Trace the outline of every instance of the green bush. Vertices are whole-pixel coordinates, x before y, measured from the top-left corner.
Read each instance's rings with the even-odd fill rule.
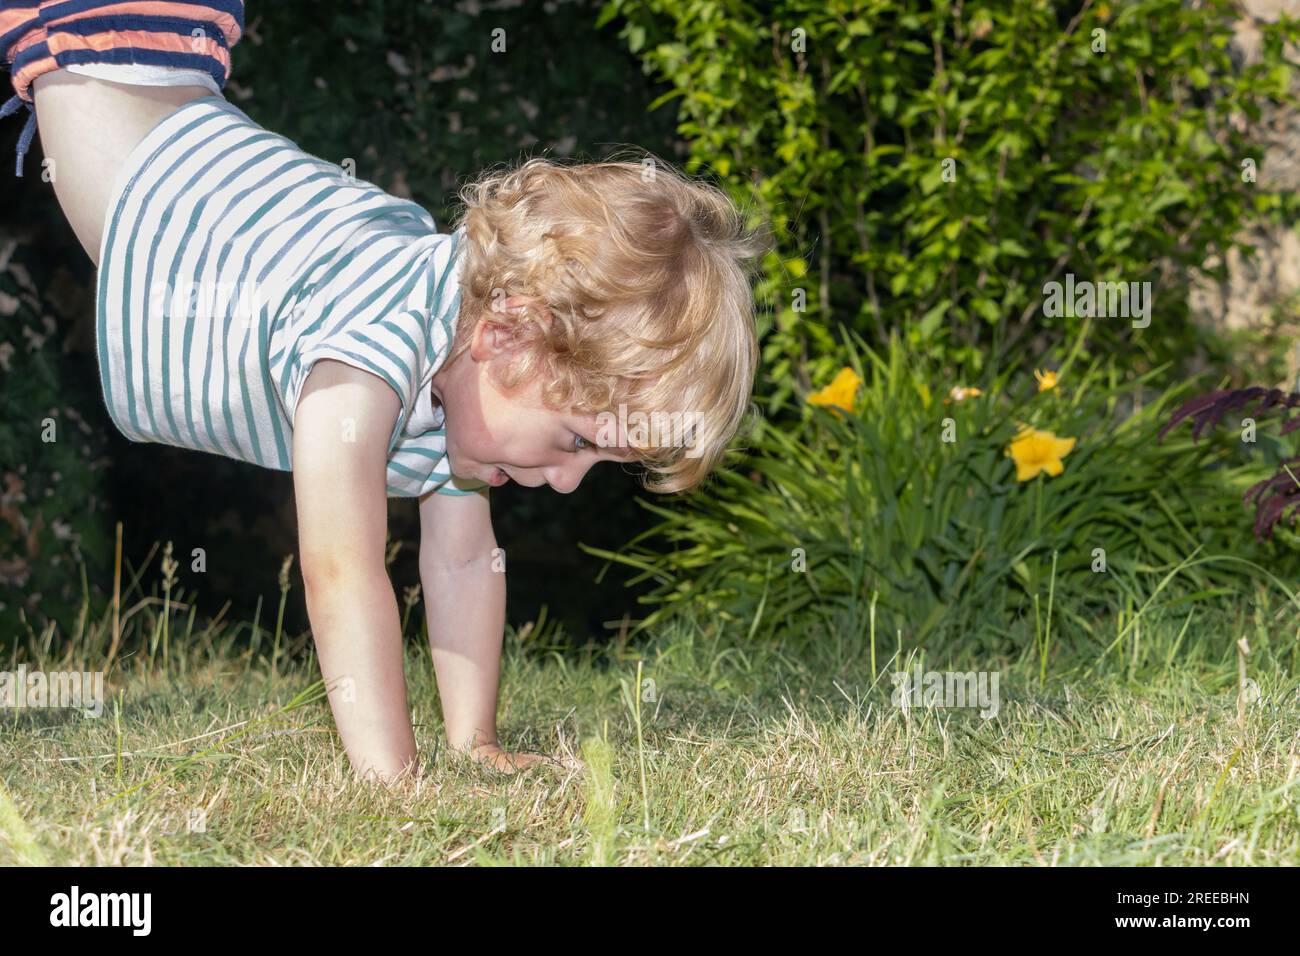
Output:
[[[53,274],[29,244],[13,239],[0,241],[0,599],[0,648],[16,634],[40,631],[50,618],[69,630],[91,589],[86,582],[84,563],[91,572],[108,570],[111,545],[104,494],[106,459],[102,432],[81,412],[100,403],[94,356],[73,347],[66,314],[56,316],[54,288],[69,288],[70,276]],[[45,303],[37,294],[38,288],[47,292]]]
[[[398,195],[409,196],[429,210],[441,228],[453,217],[457,186],[492,165],[534,155],[596,159],[618,145],[631,144],[668,157],[686,147],[676,138],[674,111],[648,115],[644,106],[665,89],[639,73],[637,60],[623,49],[612,29],[599,33],[594,25],[601,6],[595,0],[498,6],[419,2],[373,3],[366,0],[335,0],[324,17],[317,2],[249,3],[247,36],[232,50],[233,70],[226,96],[258,122],[334,163],[354,162],[356,175]]]
[[[871,616],[891,648],[897,630],[910,640],[961,640],[1013,646],[1038,630],[1049,601],[1075,634],[1090,633],[1093,620],[1163,580],[1161,600],[1211,602],[1237,594],[1251,577],[1270,581],[1262,564],[1284,579],[1300,570],[1294,551],[1252,541],[1241,492],[1270,471],[1233,442],[1193,441],[1184,431],[1156,443],[1156,432],[1191,385],[1152,394],[1154,371],[1127,381],[1095,360],[1082,368],[1079,348],[1086,326],[1062,364],[1058,385],[1042,392],[1026,370],[989,374],[978,397],[945,400],[937,363],[913,357],[897,337],[882,356],[859,340],[849,362],[864,380],[852,415],[809,405],[796,428],[760,426],[751,451],[735,470],[721,472],[715,489],[674,510],[644,503],[663,520],[620,553],[601,552],[605,558],[637,568],[658,586],[643,602],[657,607],[643,620],[643,627],[688,606],[752,637],[779,634],[784,642],[865,639]],[[1022,424],[1076,440],[1059,474],[1020,481],[1007,449]]]
[[[1246,69],[1234,64],[1227,45],[1240,12],[1231,0],[1126,0],[1122,3],[912,0],[773,0],[757,12],[750,4],[666,0],[608,0],[603,17],[624,17],[621,34],[653,74],[669,81],[692,149],[690,169],[709,169],[739,198],[753,202],[775,225],[781,254],[771,258],[761,292],[773,302],[775,326],[765,340],[763,393],[772,412],[810,383],[832,372],[835,321],[843,322],[877,345],[897,329],[909,344],[968,368],[1003,367],[1042,347],[1032,336],[1046,330],[1048,343],[1070,340],[1083,318],[1043,316],[1043,285],[1068,273],[1094,281],[1150,282],[1159,308],[1147,330],[1116,318],[1094,327],[1096,352],[1127,348],[1133,368],[1182,354],[1193,342],[1186,304],[1188,272],[1228,246],[1248,213],[1293,223],[1300,203],[1245,180],[1243,161],[1261,162],[1265,149],[1240,132],[1240,118],[1258,119],[1263,104],[1294,101],[1287,91],[1295,73],[1282,44],[1300,38],[1300,20],[1281,18],[1263,28],[1262,61]]]

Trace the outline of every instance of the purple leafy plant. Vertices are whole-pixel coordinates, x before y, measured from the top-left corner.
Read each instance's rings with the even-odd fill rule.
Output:
[[[1252,403],[1256,403],[1250,417],[1257,418],[1262,414],[1281,408],[1283,415],[1281,436],[1300,428],[1300,416],[1291,416],[1290,410],[1300,406],[1300,392],[1284,392],[1280,389],[1251,386],[1246,388],[1215,391],[1189,400],[1175,410],[1167,424],[1159,431],[1158,440],[1162,442],[1168,432],[1187,419],[1193,421],[1192,437],[1195,442],[1206,429],[1218,426],[1229,412],[1242,410]],[[1277,474],[1252,486],[1243,496],[1243,502],[1256,504],[1254,532],[1258,540],[1270,539],[1278,522],[1295,518],[1300,505],[1300,479],[1295,472],[1300,469],[1300,456],[1281,461]]]

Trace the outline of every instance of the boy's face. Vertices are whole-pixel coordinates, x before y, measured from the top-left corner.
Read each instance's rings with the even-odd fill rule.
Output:
[[[544,408],[541,402],[539,381],[525,382],[511,392],[502,391],[487,373],[492,364],[504,370],[514,352],[508,328],[486,318],[477,325],[470,348],[435,374],[432,387],[443,408],[450,468],[457,477],[481,480],[496,487],[511,480],[529,488],[547,485],[565,495],[576,489],[590,467],[600,461],[632,461],[624,433],[618,434],[618,447],[598,447],[598,416]],[[504,299],[504,308],[516,308],[522,299],[515,297]]]

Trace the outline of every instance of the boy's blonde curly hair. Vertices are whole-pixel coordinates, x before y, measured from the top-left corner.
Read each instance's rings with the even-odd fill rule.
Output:
[[[687,177],[667,163],[652,156],[639,162],[609,161],[565,166],[539,157],[512,169],[491,171],[462,188],[461,305],[449,362],[468,347],[476,324],[485,319],[511,327],[522,348],[520,358],[496,381],[507,391],[540,375],[542,400],[548,408],[617,415],[622,403],[628,414],[680,413],[686,432],[628,436],[636,458],[653,477],[643,487],[664,494],[696,489],[720,463],[731,439],[758,412],[751,397],[758,356],[751,278],[773,242],[766,224],[747,229],[741,210],[717,187]],[[493,301],[506,296],[527,296],[540,303],[517,314],[492,311]],[[545,321],[542,303],[554,321]]]

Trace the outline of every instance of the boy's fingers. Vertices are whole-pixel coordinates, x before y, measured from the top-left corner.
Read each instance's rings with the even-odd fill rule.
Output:
[[[499,748],[492,748],[478,752],[473,755],[477,761],[505,773],[512,773],[540,765],[569,770],[585,770],[587,765],[580,759],[568,754],[557,757],[545,754],[517,752],[512,752]]]
[[[573,770],[585,770],[586,766],[585,762],[579,758],[570,754],[565,754],[556,761],[566,769]]]
[[[537,766],[544,766],[559,769],[563,768],[572,769],[563,760],[544,754],[522,753],[509,753],[504,755],[505,761],[511,764],[514,769],[522,770]]]

